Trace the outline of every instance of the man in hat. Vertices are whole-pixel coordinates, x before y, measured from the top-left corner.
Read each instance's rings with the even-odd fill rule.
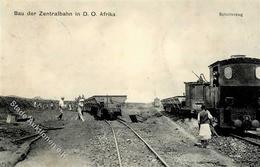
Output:
[[[80,98],[78,102],[78,105],[77,109],[78,113],[78,119],[81,119],[83,123],[85,121],[83,117],[82,110],[83,112],[84,100],[83,98]]]
[[[59,119],[57,120],[61,120],[63,115],[63,111],[65,108],[64,97],[61,97],[60,101],[59,99],[59,110],[60,114],[57,118]]]
[[[198,114],[198,116],[197,120],[198,118],[199,130],[199,135],[201,142],[201,146],[204,148],[206,148],[208,144],[208,140],[211,139],[211,135],[210,122],[212,118],[213,120],[213,118],[209,111],[207,110],[206,109],[205,105],[203,105],[201,106],[201,110]]]

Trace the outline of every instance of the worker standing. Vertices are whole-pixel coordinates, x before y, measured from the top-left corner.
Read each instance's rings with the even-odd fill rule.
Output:
[[[54,105],[52,101],[50,104],[51,111],[52,110],[54,109]]]
[[[208,140],[211,139],[211,135],[210,122],[213,118],[209,111],[207,110],[206,109],[205,105],[203,105],[201,106],[201,110],[198,114],[198,116],[197,120],[198,118],[199,130],[199,136],[201,141],[201,145],[204,149],[205,148],[208,146]]]
[[[72,104],[70,104],[68,105],[69,111],[72,111]]]
[[[83,123],[85,121],[83,117],[82,110],[83,112],[84,100],[83,98],[80,98],[78,102],[78,105],[77,109],[78,113],[78,119],[81,119]]]
[[[59,102],[59,110],[60,114],[57,118],[59,119],[57,120],[61,120],[63,116],[63,112],[65,108],[64,97],[61,97],[60,101]]]
[[[34,108],[37,108],[37,102],[35,100],[33,104]]]

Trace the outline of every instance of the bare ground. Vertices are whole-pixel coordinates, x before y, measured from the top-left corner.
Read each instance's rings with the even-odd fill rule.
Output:
[[[224,135],[217,137],[213,137],[210,142],[211,147],[213,148],[222,154],[233,159],[237,166],[250,167],[256,167],[260,166],[260,160],[259,162],[260,156],[260,147],[255,146],[248,143],[232,137],[228,136],[222,136]],[[193,136],[197,136],[198,134],[198,125],[197,120],[193,119],[187,119],[177,117],[173,115],[171,115],[165,114],[167,115],[175,121],[178,125],[182,127]]]
[[[30,152],[25,160],[15,165],[18,167],[52,167],[60,166],[64,167],[77,166],[118,166],[118,161],[114,141],[111,130],[105,122],[95,120],[90,114],[84,114],[86,121],[84,122],[77,120],[77,113],[67,111],[64,115],[64,120],[58,122],[56,119],[57,112],[49,111],[44,112],[34,112],[30,113],[35,117],[37,123],[47,126],[64,126],[65,128],[60,130],[50,131],[46,134],[66,153],[64,158],[60,156],[55,149],[52,149],[48,143],[42,139],[33,144]],[[195,138],[169,119],[161,115],[158,110],[147,104],[128,104],[123,110],[123,114],[122,118],[129,122],[130,126],[137,130],[147,141],[165,160],[171,166],[234,166],[232,160],[220,154],[212,149],[203,149],[194,146]],[[116,133],[118,137],[119,146],[122,157],[123,166],[163,166],[150,151],[125,127],[114,121],[112,124],[115,128]],[[143,122],[137,123],[130,123],[129,114],[137,114],[141,117],[137,118]]]

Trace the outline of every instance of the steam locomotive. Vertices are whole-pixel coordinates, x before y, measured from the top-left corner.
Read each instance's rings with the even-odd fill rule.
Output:
[[[180,101],[176,100],[180,96],[164,99],[161,101],[165,110],[169,112],[180,113],[189,111],[191,115],[195,115],[200,109],[200,107],[203,103],[206,107],[216,119],[219,127],[224,128],[241,129],[246,130],[259,128],[260,114],[260,59],[254,58],[248,58],[244,55],[235,55],[230,57],[232,58],[215,62],[209,66],[210,76],[210,82],[205,81],[205,78],[202,74],[197,82],[185,82],[185,100]]]

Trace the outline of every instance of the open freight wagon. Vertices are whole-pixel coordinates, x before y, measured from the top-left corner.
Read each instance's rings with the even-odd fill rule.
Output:
[[[176,97],[165,98],[167,99],[162,99],[161,102],[165,111],[168,112],[174,112],[176,114],[180,114],[178,113],[182,111],[181,110],[185,104],[185,97],[183,96],[174,96]]]
[[[117,118],[117,116],[122,115],[122,106],[124,105],[127,98],[127,96],[125,95],[97,95],[90,97],[84,101],[84,111],[88,112],[93,115],[94,115],[95,118],[100,119],[113,119]]]

